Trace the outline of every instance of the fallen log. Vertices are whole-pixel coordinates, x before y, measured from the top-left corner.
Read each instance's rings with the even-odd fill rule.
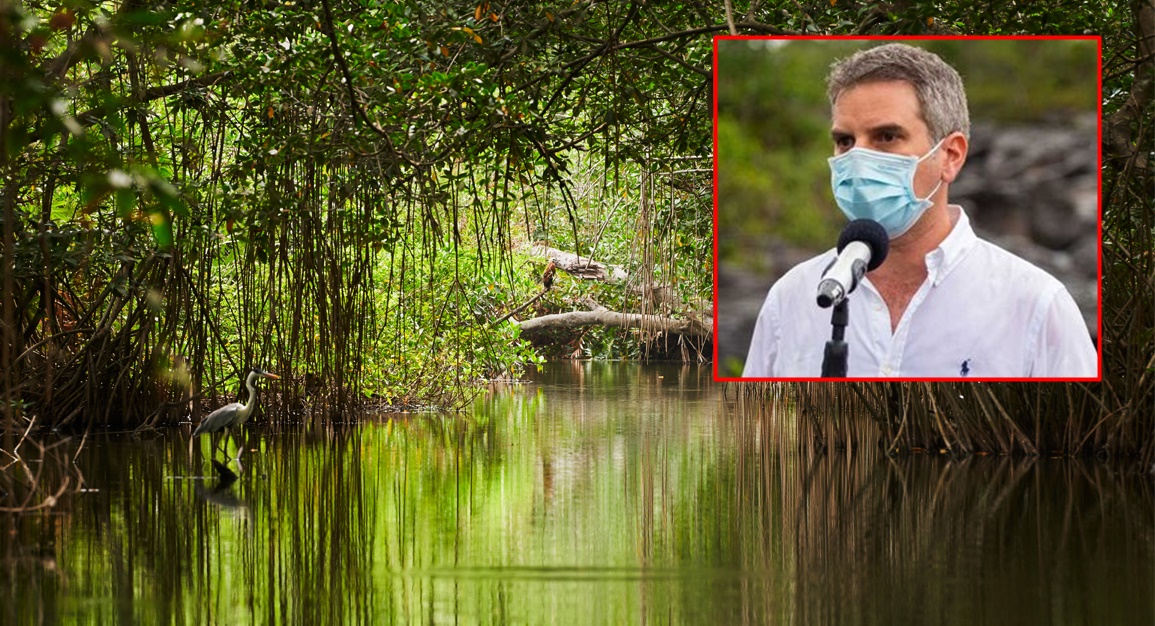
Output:
[[[703,337],[712,336],[712,320],[708,318],[704,319],[678,319],[665,316],[615,312],[603,309],[592,311],[577,311],[546,315],[514,323],[523,331],[532,332],[561,329],[573,329],[596,325],[619,328],[641,328],[652,331]]]
[[[543,257],[553,260],[558,268],[575,277],[588,280],[595,280],[608,283],[624,283],[628,277],[628,273],[620,267],[606,264],[572,253],[545,246],[533,246],[530,250],[530,256]]]
[[[631,293],[637,294],[652,305],[665,305],[674,310],[683,310],[689,307],[679,300],[673,286],[667,283],[642,284],[635,280],[630,280],[630,274],[622,267],[603,263],[572,253],[541,245],[534,245],[529,250],[529,254],[535,257],[548,259],[554,263],[555,267],[579,279],[597,281],[615,285],[623,285]],[[695,303],[696,308],[713,308],[709,303]]]

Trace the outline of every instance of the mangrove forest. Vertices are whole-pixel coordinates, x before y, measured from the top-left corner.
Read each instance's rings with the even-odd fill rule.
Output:
[[[0,169],[3,173],[3,304],[0,349],[4,450],[39,429],[153,428],[195,420],[236,391],[250,366],[282,373],[266,397],[263,415],[271,421],[330,421],[356,406],[461,408],[489,381],[508,379],[553,358],[709,361],[713,356],[713,36],[935,35],[1090,34],[1099,45],[1101,165],[1101,383],[1039,385],[993,384],[960,405],[954,385],[858,385],[831,389],[831,397],[860,407],[895,445],[975,450],[1152,455],[1153,347],[1151,146],[1152,66],[1151,3],[1042,2],[974,14],[967,3],[706,3],[389,3],[309,2],[174,3],[5,2],[0,5]],[[779,223],[800,238],[829,240],[830,224]],[[1058,73],[1035,101],[1067,107]],[[788,385],[741,388],[740,394],[811,393]],[[916,417],[957,413],[944,428]]]

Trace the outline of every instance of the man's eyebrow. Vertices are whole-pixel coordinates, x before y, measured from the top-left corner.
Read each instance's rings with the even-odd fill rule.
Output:
[[[898,135],[906,135],[907,132],[906,128],[899,124],[893,123],[887,123],[869,129],[870,134],[878,135],[876,134],[888,133]]]
[[[868,135],[876,135],[886,133],[897,135],[905,136],[909,133],[906,128],[900,124],[894,123],[886,123],[867,129]],[[853,133],[835,128],[830,131],[831,138],[835,141],[845,138],[853,138]]]

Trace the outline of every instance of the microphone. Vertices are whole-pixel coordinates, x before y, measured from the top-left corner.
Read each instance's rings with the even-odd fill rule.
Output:
[[[827,308],[839,304],[856,288],[858,282],[867,271],[874,270],[882,264],[888,254],[889,246],[889,238],[884,227],[876,221],[868,219],[856,219],[848,224],[840,235],[837,248],[838,256],[825,271],[818,287],[817,302],[820,307]]]

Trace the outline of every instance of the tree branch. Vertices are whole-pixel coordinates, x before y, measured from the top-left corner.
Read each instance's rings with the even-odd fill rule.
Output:
[[[736,35],[738,34],[733,15],[732,0],[725,0],[724,4],[726,19],[729,29],[730,35]]]
[[[671,33],[647,39],[615,44],[607,42],[591,53],[563,65],[560,70],[569,70],[576,66],[575,76],[590,61],[600,56],[620,50],[642,47],[649,47],[658,43],[729,30],[729,24],[716,24]],[[748,31],[758,34],[791,35],[799,35],[799,32],[780,28],[754,21],[744,21],[734,24],[739,30]],[[538,76],[517,87],[512,91],[521,91],[549,77],[549,73]],[[567,77],[566,85],[573,78]]]
[[[539,293],[521,305],[517,307],[502,317],[496,320],[490,324],[491,327],[495,327],[502,322],[514,316],[544,296],[549,291],[548,287],[542,289]]]
[[[412,165],[417,165],[396,150],[387,131],[369,118],[356,94],[353,77],[338,43],[332,17],[332,13],[329,0],[322,0],[326,34],[330,42],[331,51],[343,77],[355,118],[359,118],[375,133],[384,139],[389,150],[397,157],[404,159]]]

